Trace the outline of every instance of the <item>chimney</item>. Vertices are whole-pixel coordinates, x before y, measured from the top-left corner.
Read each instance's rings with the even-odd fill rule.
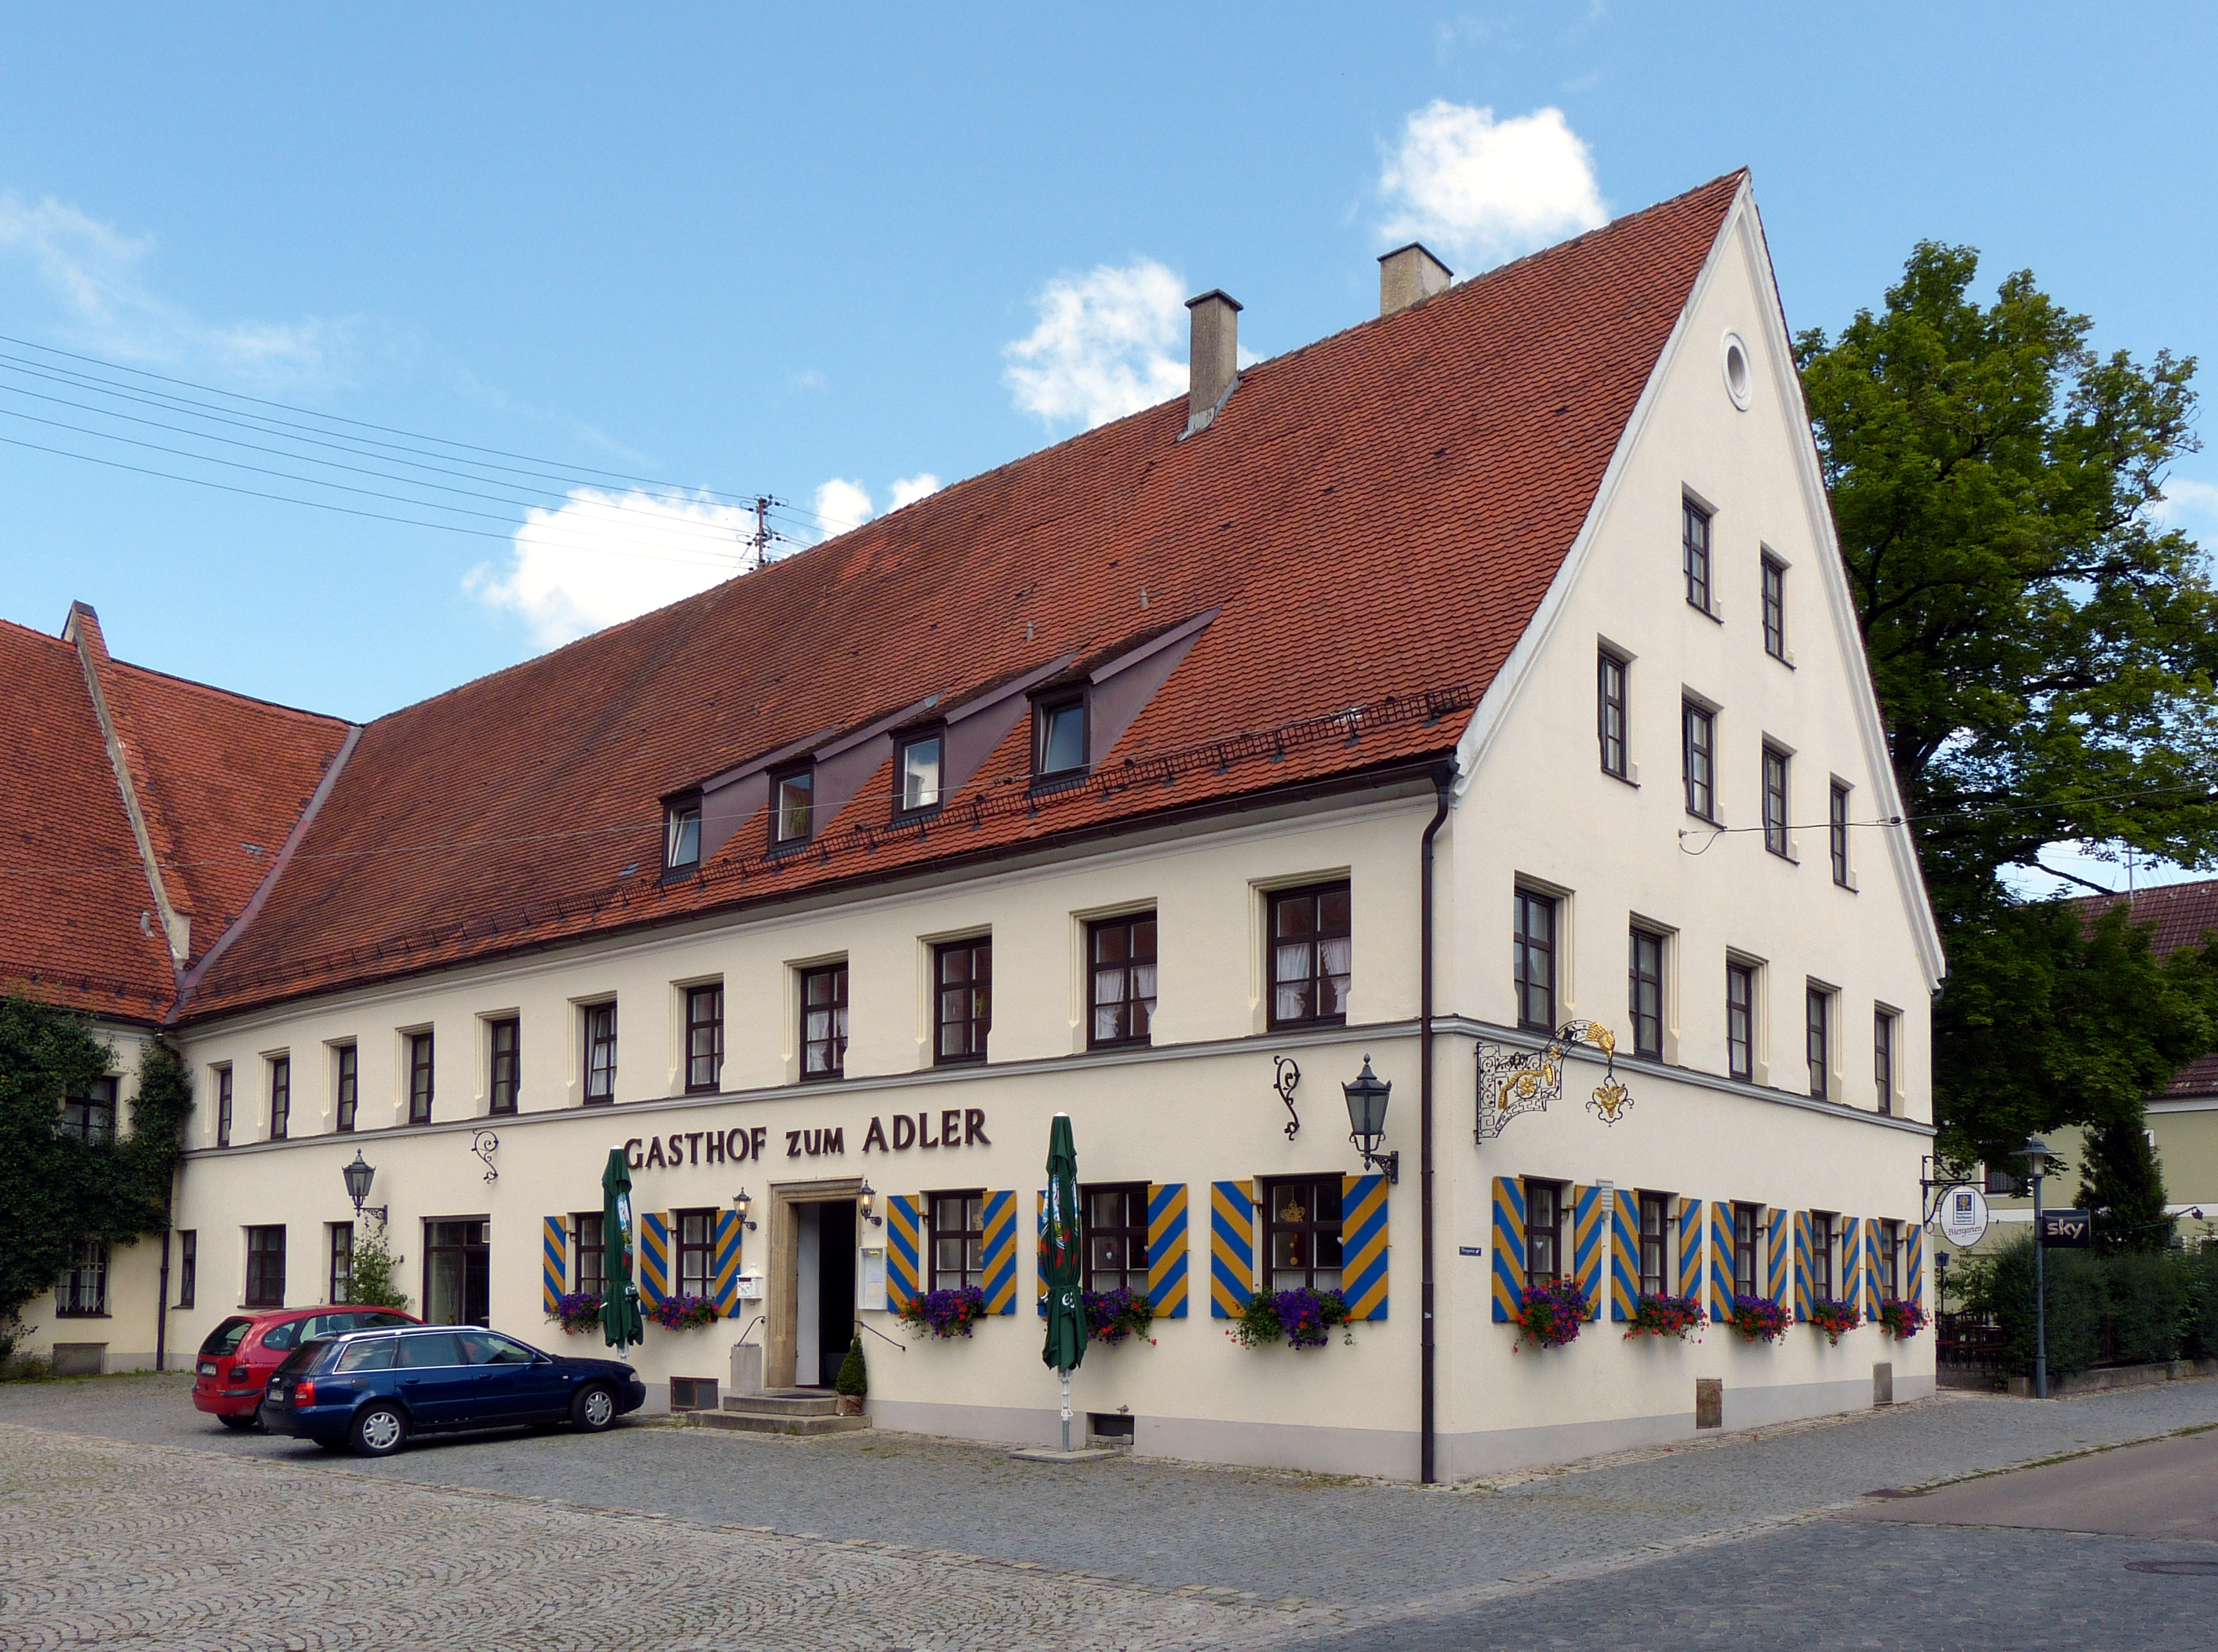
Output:
[[[1228,399],[1237,381],[1237,315],[1242,306],[1219,289],[1213,289],[1187,301],[1191,321],[1189,419],[1185,436],[1191,436],[1208,428]]]
[[[1450,284],[1453,274],[1421,244],[1414,242],[1380,257],[1380,317],[1387,316],[1436,294]]]

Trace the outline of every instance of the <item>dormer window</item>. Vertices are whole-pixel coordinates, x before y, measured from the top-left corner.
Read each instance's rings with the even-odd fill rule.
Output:
[[[701,803],[697,795],[672,802],[666,808],[666,871],[691,870],[699,865],[701,849]]]
[[[1063,699],[1041,701],[1035,705],[1035,776],[1043,778],[1074,774],[1083,770],[1087,762],[1085,702],[1081,696]]]
[[[813,768],[804,766],[772,777],[773,809],[771,832],[773,846],[805,844],[811,835],[813,821]]]
[[[943,800],[944,731],[935,730],[911,737],[901,743],[896,767],[897,810],[906,814],[939,807]]]

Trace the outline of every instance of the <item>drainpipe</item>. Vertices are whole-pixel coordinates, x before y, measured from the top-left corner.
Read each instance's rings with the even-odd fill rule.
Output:
[[[1435,1400],[1433,1018],[1434,1012],[1434,853],[1435,835],[1448,816],[1454,765],[1440,764],[1431,771],[1436,794],[1436,811],[1422,835],[1420,852],[1420,1094],[1421,1309],[1421,1484],[1435,1483]]]

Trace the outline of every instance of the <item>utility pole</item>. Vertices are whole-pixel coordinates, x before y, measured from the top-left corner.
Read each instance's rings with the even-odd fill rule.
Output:
[[[753,503],[753,509],[757,522],[757,529],[750,541],[753,553],[753,566],[759,570],[767,560],[767,548],[771,535],[767,525],[767,511],[773,501],[769,496],[757,496]]]

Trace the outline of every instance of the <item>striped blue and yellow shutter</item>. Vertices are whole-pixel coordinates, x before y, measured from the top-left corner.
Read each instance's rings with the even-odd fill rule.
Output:
[[[565,1219],[559,1215],[542,1218],[542,1298],[544,1311],[551,1316],[557,1311],[560,1297],[565,1294],[568,1236]]]
[[[639,1218],[641,1228],[641,1262],[640,1289],[643,1304],[651,1309],[660,1305],[670,1295],[670,1253],[668,1218],[666,1213],[643,1212]]]
[[[1812,1306],[1812,1257],[1814,1225],[1811,1212],[1798,1210],[1792,1213],[1794,1226],[1794,1317],[1799,1321],[1808,1321]]]
[[[1223,1319],[1236,1316],[1254,1293],[1254,1200],[1246,1184],[1236,1181],[1220,1181],[1211,1184],[1211,1317]]]
[[[1855,1217],[1842,1217],[1839,1225],[1840,1274],[1837,1284],[1841,1300],[1861,1309],[1863,1296],[1862,1256],[1862,1222]]]
[[[1493,1254],[1491,1266],[1491,1319],[1496,1323],[1514,1322],[1521,1302],[1525,1271],[1525,1208],[1521,1186],[1515,1178],[1492,1178],[1491,1232]]]
[[[1036,1190],[1035,1256],[1038,1254],[1038,1243],[1044,1236],[1046,1190]],[[1046,1288],[1044,1272],[1036,1265],[1036,1315],[1044,1321],[1046,1315]]]
[[[987,1312],[992,1315],[1013,1315],[1016,1295],[1017,1267],[1013,1191],[987,1191],[983,1202],[982,1266]]]
[[[1789,1212],[1781,1207],[1765,1207],[1763,1213],[1766,1218],[1766,1262],[1767,1293],[1774,1304],[1783,1310],[1792,1308],[1790,1290],[1792,1254],[1788,1221]]]
[[[1737,1279],[1734,1244],[1733,1207],[1728,1200],[1716,1200],[1710,1202],[1710,1241],[1709,1271],[1712,1319],[1722,1321],[1727,1319],[1732,1312]]]
[[[1676,1294],[1701,1302],[1703,1295],[1702,1266],[1706,1242],[1703,1202],[1698,1199],[1682,1197],[1677,1202],[1677,1237],[1678,1242]]]
[[[1572,1191],[1573,1225],[1572,1263],[1575,1278],[1586,1294],[1589,1321],[1600,1319],[1604,1282],[1602,1278],[1605,1216],[1600,1189],[1591,1185],[1574,1185]]]
[[[889,1240],[887,1290],[888,1309],[899,1313],[920,1294],[920,1195],[893,1195],[886,1199],[886,1222]]]
[[[1922,1229],[1914,1222],[1904,1224],[1904,1284],[1907,1289],[1909,1300],[1924,1307],[1924,1268]]]
[[[1388,1317],[1390,1241],[1387,1183],[1383,1174],[1344,1175],[1342,1194],[1342,1281],[1341,1293],[1353,1320],[1381,1321]]]
[[[1883,1225],[1878,1218],[1868,1218],[1863,1222],[1863,1250],[1862,1270],[1865,1311],[1868,1317],[1875,1319],[1879,1314],[1883,1289],[1880,1248],[1883,1236]]]
[[[1149,1185],[1148,1190],[1149,1255],[1148,1294],[1155,1318],[1185,1318],[1188,1313],[1187,1258],[1188,1245],[1187,1222],[1188,1189],[1186,1184]]]
[[[1612,1197],[1610,1259],[1610,1316],[1614,1322],[1628,1323],[1639,1292],[1639,1212],[1635,1193],[1618,1189]]]
[[[712,1235],[710,1297],[722,1317],[737,1317],[741,1309],[736,1286],[740,1264],[743,1228],[736,1210],[719,1210],[715,1216]]]

